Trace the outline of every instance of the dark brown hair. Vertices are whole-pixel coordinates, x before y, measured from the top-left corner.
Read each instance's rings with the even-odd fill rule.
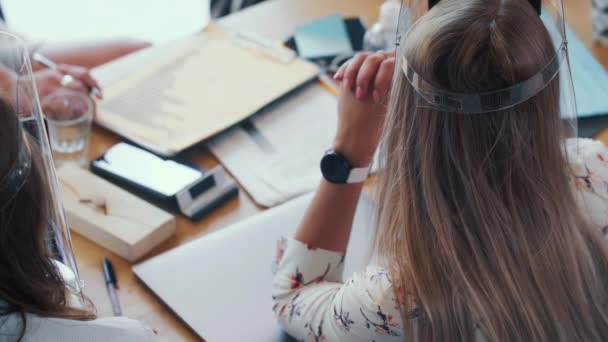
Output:
[[[376,238],[376,250],[386,258],[395,286],[409,295],[404,312],[416,305],[419,309],[417,339],[421,341],[474,341],[478,332],[491,341],[608,341],[608,257],[598,230],[591,226],[580,213],[573,193],[571,169],[563,150],[564,127],[560,118],[560,75],[535,97],[512,108],[486,114],[462,114],[448,113],[418,105],[416,92],[402,73],[398,73],[393,88],[381,151],[385,169],[380,178],[379,226]],[[461,93],[477,93],[501,89],[526,80],[541,70],[555,55],[555,47],[538,15],[526,0],[443,0],[418,22],[410,34],[403,53],[412,67],[426,80],[437,87]],[[406,319],[405,324],[413,335],[413,323]]]
[[[90,311],[69,307],[65,283],[53,262],[45,244],[49,214],[47,204],[50,198],[41,167],[42,161],[37,158],[40,154],[32,151],[32,167],[26,182],[10,202],[0,209],[0,299],[7,303],[7,307],[0,309],[1,316],[18,314],[22,320],[20,338],[22,338],[26,330],[26,313],[49,317],[83,320],[95,319],[95,314]],[[22,144],[21,130],[18,129],[18,120],[11,106],[0,98],[0,179],[4,179],[18,155],[18,146]],[[36,149],[37,145],[32,143],[29,148]]]

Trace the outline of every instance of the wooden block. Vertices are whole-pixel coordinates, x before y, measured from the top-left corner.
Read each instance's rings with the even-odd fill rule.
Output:
[[[58,170],[58,176],[63,195],[64,205],[69,225],[72,230],[128,260],[132,262],[142,257],[153,248],[174,234],[176,227],[176,221],[174,216],[152,205],[86,170],[70,164],[66,164]]]

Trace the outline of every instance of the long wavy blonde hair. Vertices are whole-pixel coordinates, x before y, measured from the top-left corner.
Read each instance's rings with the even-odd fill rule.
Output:
[[[388,261],[395,288],[404,291],[409,299],[403,307],[404,318],[414,304],[419,310],[418,319],[404,321],[410,335],[421,341],[470,341],[480,334],[492,341],[608,341],[608,256],[598,231],[587,223],[579,211],[572,191],[570,169],[561,148],[563,133],[559,112],[559,78],[534,97],[512,108],[492,113],[462,115],[416,106],[415,91],[400,71],[394,83],[381,148],[384,170],[379,178],[379,226],[374,249]],[[473,93],[504,88],[531,77],[549,63],[555,51],[550,38],[538,15],[526,0],[444,0],[423,17],[410,34],[404,52],[410,64],[428,81],[436,86],[462,93]]]

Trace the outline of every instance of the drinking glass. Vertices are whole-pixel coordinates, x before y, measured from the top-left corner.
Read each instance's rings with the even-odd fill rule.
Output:
[[[87,153],[93,116],[93,110],[94,106],[92,100],[87,96],[81,93],[66,91],[60,91],[50,95],[42,100],[42,109],[46,119],[50,143],[56,165],[59,166],[64,163],[75,163],[82,167],[88,162]]]

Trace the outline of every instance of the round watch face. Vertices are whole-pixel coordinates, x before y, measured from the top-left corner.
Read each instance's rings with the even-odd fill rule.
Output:
[[[321,170],[323,175],[325,179],[332,183],[339,184],[346,184],[351,170],[351,167],[348,162],[343,156],[338,153],[333,151],[329,151],[324,156],[321,161]]]

